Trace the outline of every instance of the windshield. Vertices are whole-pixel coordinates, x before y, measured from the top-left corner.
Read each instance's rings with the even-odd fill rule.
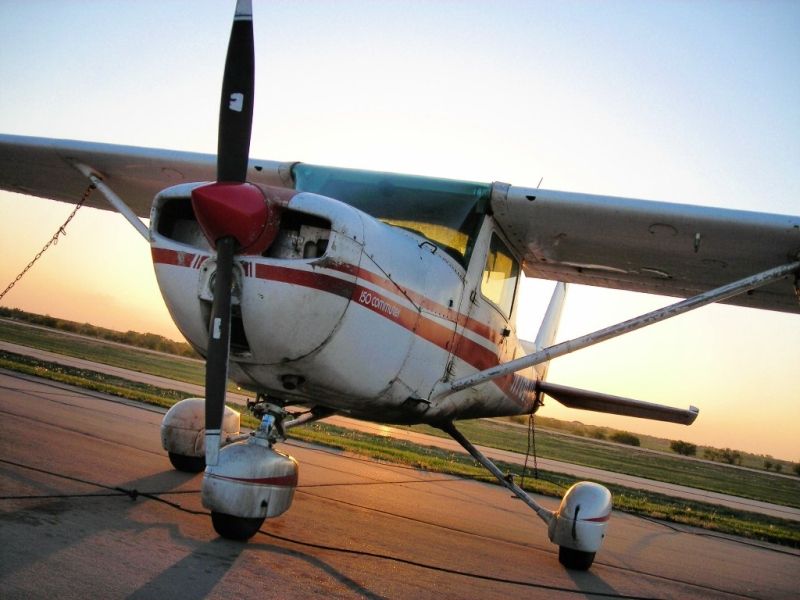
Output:
[[[299,163],[293,169],[297,190],[312,192],[342,201],[388,224],[415,232],[442,249],[466,266],[491,193],[491,185],[472,182],[318,166]]]

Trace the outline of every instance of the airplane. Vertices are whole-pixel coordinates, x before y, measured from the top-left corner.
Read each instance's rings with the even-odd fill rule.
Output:
[[[716,301],[792,313],[800,313],[800,217],[570,193],[495,183],[450,180],[249,158],[254,92],[254,48],[251,1],[237,1],[223,80],[217,155],[7,135],[0,136],[0,189],[120,212],[150,245],[158,284],[170,314],[184,337],[206,360],[206,398],[179,401],[163,418],[162,443],[176,469],[203,473],[202,500],[220,537],[246,540],[291,506],[298,475],[298,463],[275,448],[288,429],[338,414],[381,423],[428,423],[448,433],[544,521],[561,563],[570,569],[589,570],[606,534],[612,505],[607,488],[585,481],[569,489],[555,512],[542,507],[458,432],[455,421],[472,418],[532,414],[546,395],[570,407],[690,425],[698,416],[697,408],[679,409],[556,384],[546,379],[549,360]],[[576,339],[553,344],[569,282],[687,298],[672,305]],[[529,343],[517,337],[521,274],[558,281],[537,338]],[[239,414],[223,405],[228,378],[258,392],[249,409],[262,420],[256,432],[241,434]]]

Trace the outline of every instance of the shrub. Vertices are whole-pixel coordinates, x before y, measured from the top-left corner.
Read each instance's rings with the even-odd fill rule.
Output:
[[[741,464],[741,454],[738,452],[729,448],[726,448],[721,451],[720,456],[722,461],[732,465],[735,464]]]
[[[609,437],[612,441],[633,446],[640,446],[640,441],[638,437],[628,432],[620,431],[614,433]]]
[[[607,437],[607,432],[605,429],[601,428],[597,428],[592,431],[591,437],[595,439],[601,440],[605,440]]]
[[[679,454],[687,456],[696,456],[697,447],[696,445],[688,442],[680,441],[671,441],[670,446],[671,450]]]

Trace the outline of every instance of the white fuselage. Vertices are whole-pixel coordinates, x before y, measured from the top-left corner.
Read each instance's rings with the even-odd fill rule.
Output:
[[[468,268],[419,235],[382,222],[344,203],[311,193],[297,193],[287,204],[278,239],[264,256],[238,256],[234,272],[234,308],[230,377],[241,385],[289,403],[324,405],[359,418],[388,422],[434,422],[442,420],[527,413],[535,407],[534,369],[468,389],[429,404],[435,384],[488,368],[523,353],[513,329],[516,306],[507,314],[481,294],[481,279],[492,234],[501,235],[490,216],[485,217],[472,250]],[[168,308],[180,331],[201,354],[205,354],[215,266],[214,254],[184,207],[195,183],[167,189],[155,199],[151,222],[151,241],[156,277]]]

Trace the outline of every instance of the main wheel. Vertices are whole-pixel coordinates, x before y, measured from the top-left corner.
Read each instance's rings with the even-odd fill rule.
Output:
[[[170,452],[168,453],[170,461],[175,469],[181,471],[191,473],[199,473],[205,469],[205,456],[196,457],[181,455]]]
[[[223,538],[239,541],[246,541],[255,535],[262,525],[265,519],[264,517],[252,518],[239,517],[227,514],[211,511],[212,521],[215,531]]]
[[[563,546],[559,546],[559,562],[567,568],[575,570],[585,571],[589,569],[593,563],[595,557],[595,553],[586,552],[577,550]]]

